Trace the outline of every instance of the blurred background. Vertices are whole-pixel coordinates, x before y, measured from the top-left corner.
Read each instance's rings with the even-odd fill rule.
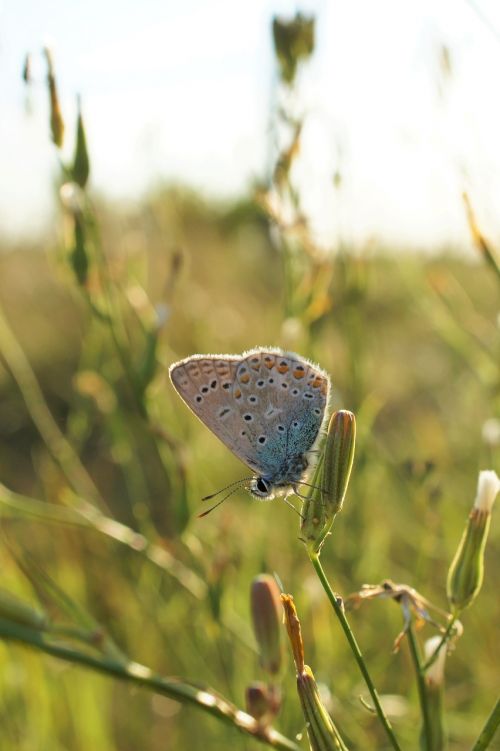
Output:
[[[250,620],[249,585],[260,572],[276,573],[300,610],[307,660],[321,684],[325,700],[352,749],[388,747],[377,723],[357,699],[366,692],[300,542],[297,516],[282,503],[258,504],[242,491],[206,519],[197,519],[201,497],[238,479],[245,470],[178,399],[166,377],[169,363],[193,353],[238,352],[260,345],[280,346],[316,360],[333,377],[333,407],[355,411],[358,425],[357,450],[348,499],[321,556],[335,588],[344,595],[388,577],[415,587],[446,610],[446,575],[476,491],[478,470],[498,467],[499,415],[498,267],[500,170],[500,107],[495,88],[500,61],[500,10],[495,2],[339,2],[169,3],[33,3],[0,4],[0,488],[2,587],[44,608],[55,621],[67,621],[63,601],[80,624],[91,616],[129,656],[161,673],[208,684],[244,709],[246,686],[262,678]],[[9,644],[0,643],[3,682],[0,703],[4,749],[248,749],[258,744],[199,711]],[[479,600],[463,615],[464,634],[448,662],[446,704],[451,751],[470,749],[491,707],[497,682],[498,567],[500,536],[493,523],[486,554],[486,578]],[[352,613],[352,624],[404,748],[416,748],[417,700],[406,643],[395,656],[391,646],[402,625],[396,604],[381,600]],[[110,524],[79,526],[57,516],[59,509],[92,510],[146,536],[166,554],[153,560],[115,538]],[[285,658],[281,674],[283,704],[275,725],[291,739],[304,731],[291,659]]]

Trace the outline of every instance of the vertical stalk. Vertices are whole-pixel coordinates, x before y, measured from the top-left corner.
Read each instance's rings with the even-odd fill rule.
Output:
[[[392,747],[397,751],[401,750],[391,725],[383,709],[376,689],[369,674],[363,657],[346,617],[342,607],[331,588],[325,573],[322,567],[318,554],[310,553],[310,559],[339,621],[371,696],[375,710],[383,726]]]
[[[425,740],[425,747],[427,750],[431,748],[430,742],[432,737],[431,732],[429,708],[427,700],[427,693],[424,674],[421,663],[420,658],[417,641],[414,632],[413,623],[410,623],[407,633],[411,656],[415,671],[423,726],[423,736]]]
[[[480,734],[471,751],[484,751],[490,744],[500,724],[500,699],[498,699]]]

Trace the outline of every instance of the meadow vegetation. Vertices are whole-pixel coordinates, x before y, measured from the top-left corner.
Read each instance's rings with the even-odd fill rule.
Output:
[[[301,134],[288,115],[285,143],[271,183],[230,204],[212,201],[183,186],[161,186],[134,208],[113,205],[87,192],[82,121],[75,160],[61,171],[61,212],[54,234],[28,246],[0,245],[0,515],[2,520],[0,630],[2,748],[21,750],[250,749],[260,745],[221,709],[219,716],[158,686],[137,687],[119,671],[134,662],[225,699],[244,711],[247,686],[268,679],[259,659],[250,606],[251,584],[259,574],[277,574],[285,592],[293,595],[301,623],[306,661],[312,668],[324,703],[348,749],[386,749],[392,747],[376,715],[365,707],[371,698],[300,539],[300,519],[283,502],[259,503],[241,491],[203,520],[201,497],[245,475],[247,471],[184,406],[167,379],[169,364],[192,353],[238,353],[258,345],[279,346],[311,358],[332,375],[334,409],[350,410],[357,418],[356,454],[344,507],[322,549],[321,561],[334,589],[344,597],[386,579],[412,587],[447,612],[446,577],[475,495],[479,470],[492,468],[498,458],[499,407],[498,274],[490,247],[472,223],[471,252],[465,256],[444,249],[426,255],[381,246],[316,248],[290,181],[294,144]],[[498,685],[498,526],[493,523],[485,553],[485,579],[474,604],[460,615],[464,632],[447,658],[444,700],[449,751],[471,750],[493,706]],[[395,654],[392,647],[403,626],[401,602],[388,598],[365,602],[347,615],[402,750],[417,748],[421,721],[411,650],[405,638]],[[295,669],[283,626],[281,667],[276,677],[283,701],[273,724],[294,747],[307,748],[304,718],[295,685]],[[422,642],[439,631],[412,613],[417,638]],[[282,219],[281,208],[291,207],[292,221]]]

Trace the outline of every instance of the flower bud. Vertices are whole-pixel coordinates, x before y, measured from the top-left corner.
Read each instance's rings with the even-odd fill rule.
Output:
[[[278,586],[272,576],[264,574],[253,579],[251,590],[251,610],[255,636],[258,644],[260,656],[260,663],[263,669],[273,675],[279,672],[281,665],[281,617],[280,594]]]
[[[447,584],[447,594],[454,613],[458,613],[472,603],[480,590],[482,583],[484,571],[484,551],[489,529],[492,508],[496,495],[500,488],[500,483],[499,479],[494,471],[482,471],[479,475],[477,495],[456,553],[449,570]]]
[[[36,609],[29,604],[21,600],[6,590],[0,589],[0,617],[30,628],[38,630],[45,630],[48,625],[48,618],[46,614]]]
[[[80,98],[78,101],[78,105],[77,128],[74,161],[72,169],[72,175],[74,182],[78,184],[82,189],[86,186],[89,177],[90,169],[90,165],[86,140],[86,136],[81,108]]]
[[[47,78],[47,82],[49,93],[50,115],[50,124],[52,139],[54,143],[58,148],[62,148],[64,137],[64,122],[61,111],[58,94],[52,55],[50,48],[46,47],[44,51],[48,69]]]
[[[301,61],[309,58],[314,49],[314,43],[315,21],[314,17],[307,18],[298,13],[293,19],[274,18],[272,27],[275,52],[280,68],[281,79],[288,84],[292,84],[295,78],[298,66]]]
[[[267,686],[261,682],[255,682],[246,687],[246,704],[247,712],[257,720],[262,721],[269,712],[269,700]]]
[[[323,452],[311,482],[312,488],[302,510],[303,520],[301,526],[302,535],[311,553],[318,554],[337,514],[342,507],[350,476],[354,456],[356,429],[356,421],[353,413],[345,410],[334,412],[330,420]]]
[[[444,751],[447,745],[444,723],[443,703],[444,693],[444,674],[447,646],[446,641],[441,647],[435,659],[426,671],[425,676],[426,698],[428,721],[427,726],[423,726],[420,737],[420,746],[423,751]],[[424,645],[425,660],[431,659],[442,640],[439,635],[427,640]]]
[[[285,621],[292,648],[297,674],[297,688],[306,724],[309,741],[312,751],[347,751],[344,743],[321,699],[313,673],[309,666],[304,664],[304,655],[300,624],[292,595],[280,595],[285,613]]]

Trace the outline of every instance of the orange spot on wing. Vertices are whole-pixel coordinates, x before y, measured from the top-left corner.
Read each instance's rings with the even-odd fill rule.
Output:
[[[268,369],[272,369],[274,366],[275,362],[273,359],[269,358],[265,358],[265,365],[266,365]]]
[[[242,395],[241,391],[242,390],[236,389],[234,393],[234,397],[237,399],[239,399],[241,396]]]
[[[316,377],[312,383],[312,387],[314,388],[318,388],[323,382],[325,380],[320,377]]]
[[[293,372],[293,374],[296,379],[300,379],[304,377],[305,375],[305,371],[302,369],[295,369]]]
[[[248,373],[244,373],[239,379],[241,383],[246,384],[250,381],[250,377]]]
[[[277,368],[278,372],[282,374],[287,373],[289,369],[288,365],[284,364],[280,364]]]

